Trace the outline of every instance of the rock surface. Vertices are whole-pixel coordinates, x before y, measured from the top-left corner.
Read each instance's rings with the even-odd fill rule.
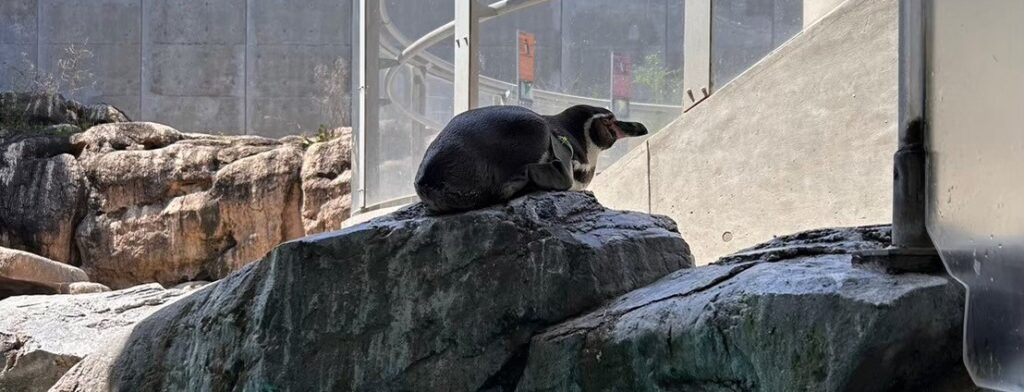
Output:
[[[60,296],[19,296],[0,301],[0,362],[0,391],[46,391],[67,371],[84,357],[126,336],[135,323],[162,307],[184,296],[188,292],[183,290],[166,290],[155,283],[120,291],[91,294]]]
[[[75,282],[88,283],[88,277],[85,272],[75,267],[57,262],[28,252],[0,247],[0,300],[15,295],[67,293],[71,291],[71,284],[75,284]]]
[[[83,152],[79,159],[90,181],[95,209],[90,210],[77,228],[76,238],[83,257],[82,266],[95,281],[117,288],[153,281],[168,285],[186,281],[218,279],[247,263],[260,258],[275,245],[304,234],[300,218],[301,193],[300,174],[303,151],[300,145],[256,137],[219,137],[184,134],[156,123],[117,123],[97,126],[72,137],[72,143]]]
[[[679,271],[654,284],[625,295],[605,307],[552,328],[533,339],[526,368],[517,391],[660,391],[669,390],[718,391],[861,391],[974,390],[961,363],[963,291],[948,275],[890,274],[850,267],[850,249],[877,247],[889,242],[888,227],[813,231],[780,238],[715,265]]]
[[[192,280],[216,280],[260,257],[281,242],[314,233],[340,228],[341,221],[349,217],[351,130],[343,128],[335,139],[307,146],[304,138],[292,137],[276,140],[251,136],[219,136],[183,133],[158,123],[109,122],[122,119],[116,110],[93,107],[79,114],[77,105],[54,98],[39,103],[40,121],[52,124],[80,114],[106,123],[69,136],[50,133],[19,135],[0,140],[0,246],[28,251],[61,262],[83,267],[94,281],[117,289],[155,281],[169,286]],[[64,110],[73,110],[65,116],[58,116]]]
[[[0,246],[29,251],[50,259],[70,263],[77,263],[78,256],[73,237],[76,225],[85,213],[88,194],[87,178],[82,168],[72,154],[72,148],[66,136],[38,136],[0,139]]]
[[[122,112],[113,106],[104,104],[84,105],[76,101],[65,98],[58,94],[43,94],[12,92],[0,92],[0,138],[29,133],[35,133],[47,127],[55,125],[71,125],[79,128],[99,124],[129,121],[128,117]]]
[[[351,130],[347,129],[338,137],[329,141],[314,144],[308,148],[305,154],[301,171],[303,196],[302,217],[306,234],[311,234],[340,229],[342,222],[350,217],[351,207],[350,183],[352,175],[352,139]]]
[[[56,390],[439,390],[506,390],[513,386],[526,362],[530,337],[540,329],[594,307],[619,294],[647,284],[672,271],[692,266],[693,261],[673,222],[667,218],[603,209],[589,193],[568,192],[528,195],[501,206],[452,216],[426,217],[420,205],[339,232],[310,237],[280,245],[268,257],[160,311],[138,325],[123,345],[83,362],[57,385]]]

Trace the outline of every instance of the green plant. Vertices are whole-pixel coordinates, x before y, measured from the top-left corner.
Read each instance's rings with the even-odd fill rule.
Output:
[[[85,43],[81,44],[71,43],[63,49],[55,64],[55,69],[48,71],[41,69],[29,58],[26,52],[21,52],[21,61],[19,65],[9,65],[5,73],[8,77],[7,84],[14,93],[5,93],[0,100],[0,129],[0,136],[16,132],[40,132],[46,130],[49,124],[39,123],[32,119],[31,108],[36,97],[44,97],[61,96],[68,99],[76,98],[81,91],[95,85],[94,74],[87,68],[87,61],[94,56]],[[78,123],[72,124],[83,130],[95,125],[81,117]],[[61,128],[59,133],[66,132],[67,128]]]
[[[70,99],[76,98],[79,92],[95,85],[94,75],[86,66],[87,60],[95,56],[87,47],[87,43],[79,44],[71,43],[63,49],[56,63],[56,69],[52,71],[46,71],[41,69],[29,59],[27,52],[21,52],[21,67],[9,66],[9,74],[14,77],[9,82],[15,92],[27,93],[35,95],[55,95],[59,94]]]
[[[307,148],[313,144],[327,142],[339,138],[342,134],[339,128],[331,128],[321,123],[316,132],[311,136],[304,136],[302,143],[303,148]]]
[[[644,87],[650,95],[650,98],[659,103],[670,103],[679,101],[681,97],[682,85],[682,75],[680,69],[672,70],[665,66],[660,53],[653,53],[644,57],[643,61],[634,68],[633,78],[638,85]]]

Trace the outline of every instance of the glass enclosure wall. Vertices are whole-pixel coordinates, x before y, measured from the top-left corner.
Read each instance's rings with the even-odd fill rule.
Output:
[[[654,133],[683,114],[683,104],[694,105],[693,90],[706,97],[803,29],[805,0],[658,0],[636,1],[602,0],[520,0],[494,2],[482,8],[476,47],[471,50],[479,64],[477,105],[523,105],[543,114],[554,114],[576,103],[608,107],[621,118],[643,122]],[[375,45],[379,45],[379,59],[353,59],[366,68],[380,71],[375,85],[353,84],[355,96],[362,91],[380,95],[379,100],[364,96],[363,102],[378,105],[365,123],[359,118],[360,108],[354,107],[358,158],[353,211],[358,212],[415,200],[412,182],[424,149],[454,114],[455,47],[454,40],[455,0],[357,0],[356,10],[362,3],[380,10],[364,20],[356,14],[356,30],[376,31]],[[599,172],[645,140],[628,138],[603,155],[598,167]],[[704,64],[687,76],[684,72],[693,63]],[[685,15],[689,9],[701,10],[689,16]]]
[[[730,81],[783,43],[802,30],[804,14],[803,10],[804,0],[732,0],[730,1],[716,1],[712,3],[711,86],[713,90]]]
[[[480,47],[478,57],[480,64],[480,105],[511,104],[526,106],[542,114],[555,114],[574,104],[585,104],[610,108],[621,118],[645,123],[650,130],[656,131],[680,115],[682,98],[683,0],[664,0],[637,2],[625,2],[617,0],[552,0],[482,22],[480,30]],[[619,141],[613,149],[602,154],[598,170],[605,168],[643,140],[634,138]],[[612,70],[613,55],[618,63],[618,70]],[[617,91],[613,91],[613,80],[617,78]],[[615,106],[612,101],[617,92],[619,96]],[[520,88],[520,82],[529,85]]]
[[[418,55],[401,58],[401,53],[415,41],[436,28],[452,21],[454,17],[453,0],[381,0],[380,51],[380,103],[377,137],[367,139],[375,142],[366,144],[366,149],[374,149],[376,159],[367,163],[364,193],[367,205],[399,199],[413,194],[412,181],[424,152],[439,130],[453,115],[452,104],[453,88],[451,80],[452,46],[450,38],[428,47]]]

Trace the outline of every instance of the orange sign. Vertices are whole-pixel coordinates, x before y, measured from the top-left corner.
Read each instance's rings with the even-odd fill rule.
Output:
[[[530,82],[534,82],[534,72],[536,39],[534,34],[520,31],[518,34],[518,79],[521,81]]]

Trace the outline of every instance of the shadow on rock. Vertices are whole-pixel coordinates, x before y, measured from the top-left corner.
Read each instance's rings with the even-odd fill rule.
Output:
[[[588,193],[566,192],[528,195],[501,206],[445,217],[425,217],[420,205],[341,231],[303,238],[279,246],[269,256],[160,311],[137,325],[131,336],[105,353],[78,365],[53,390],[113,389],[118,390],[454,390],[510,390],[518,383],[528,359],[530,338],[542,329],[585,312],[614,297],[651,283],[671,272],[694,265],[688,248],[671,219],[639,213],[606,210]]]

